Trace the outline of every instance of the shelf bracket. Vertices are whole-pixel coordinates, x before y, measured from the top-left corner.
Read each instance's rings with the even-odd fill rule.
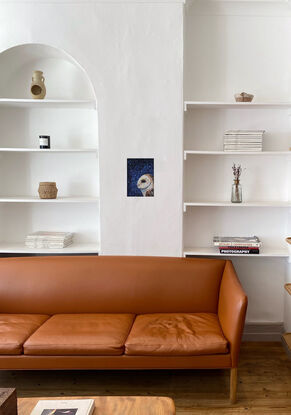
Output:
[[[187,206],[184,202],[183,209],[183,210],[185,214],[187,210]]]

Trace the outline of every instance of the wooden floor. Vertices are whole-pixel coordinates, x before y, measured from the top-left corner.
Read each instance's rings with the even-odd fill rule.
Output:
[[[239,370],[238,403],[233,406],[228,403],[229,381],[229,371],[212,370],[208,371],[126,371],[72,371],[45,371],[24,372],[10,371],[0,373],[0,387],[16,387],[19,397],[41,396],[108,395],[143,395],[166,396],[172,397],[176,403],[177,414],[183,415],[200,414],[204,415],[255,414],[291,415],[291,362],[287,357],[280,343],[243,343]]]

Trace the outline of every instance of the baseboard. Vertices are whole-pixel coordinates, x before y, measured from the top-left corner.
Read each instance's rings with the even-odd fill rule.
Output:
[[[284,332],[284,327],[283,323],[246,323],[243,336],[243,341],[264,341],[268,342],[275,341],[281,342],[281,337]]]

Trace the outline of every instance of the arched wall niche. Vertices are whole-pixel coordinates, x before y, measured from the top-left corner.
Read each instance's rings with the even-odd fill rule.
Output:
[[[98,118],[95,91],[86,72],[76,60],[64,51],[49,45],[39,44],[22,44],[10,48],[0,53],[0,176],[0,239],[0,254],[63,254],[98,253],[100,244],[98,131]],[[40,230],[70,232],[74,233],[74,242],[71,246],[53,251],[49,249],[27,249],[24,243],[26,235]],[[44,100],[31,100],[30,89],[33,70],[41,70],[44,74],[47,93]],[[38,193],[39,182],[50,181],[57,183],[58,191],[57,200],[52,202],[39,200]],[[51,150],[39,150],[39,135],[49,135],[51,139]]]
[[[77,61],[64,51],[49,45],[41,44],[30,43],[14,46],[0,53],[0,71],[1,75],[0,82],[0,98],[20,98],[27,99],[31,98],[30,93],[30,87],[33,70],[40,70],[44,72],[45,81],[47,92],[45,99],[96,99],[94,91],[90,80],[85,71]]]

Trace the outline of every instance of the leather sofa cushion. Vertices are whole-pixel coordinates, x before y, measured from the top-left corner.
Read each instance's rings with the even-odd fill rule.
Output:
[[[137,316],[125,345],[125,354],[130,355],[177,356],[186,356],[228,353],[228,344],[221,329],[217,315],[210,313],[198,313],[194,314],[182,313],[168,313],[166,314],[149,314]]]
[[[134,314],[59,314],[53,316],[34,333],[24,344],[24,354],[29,355],[121,355],[124,351],[124,344],[132,325],[134,318]]]
[[[23,348],[23,344],[28,337],[43,323],[50,317],[46,315],[13,314],[0,314],[0,355],[17,355],[22,354]]]

